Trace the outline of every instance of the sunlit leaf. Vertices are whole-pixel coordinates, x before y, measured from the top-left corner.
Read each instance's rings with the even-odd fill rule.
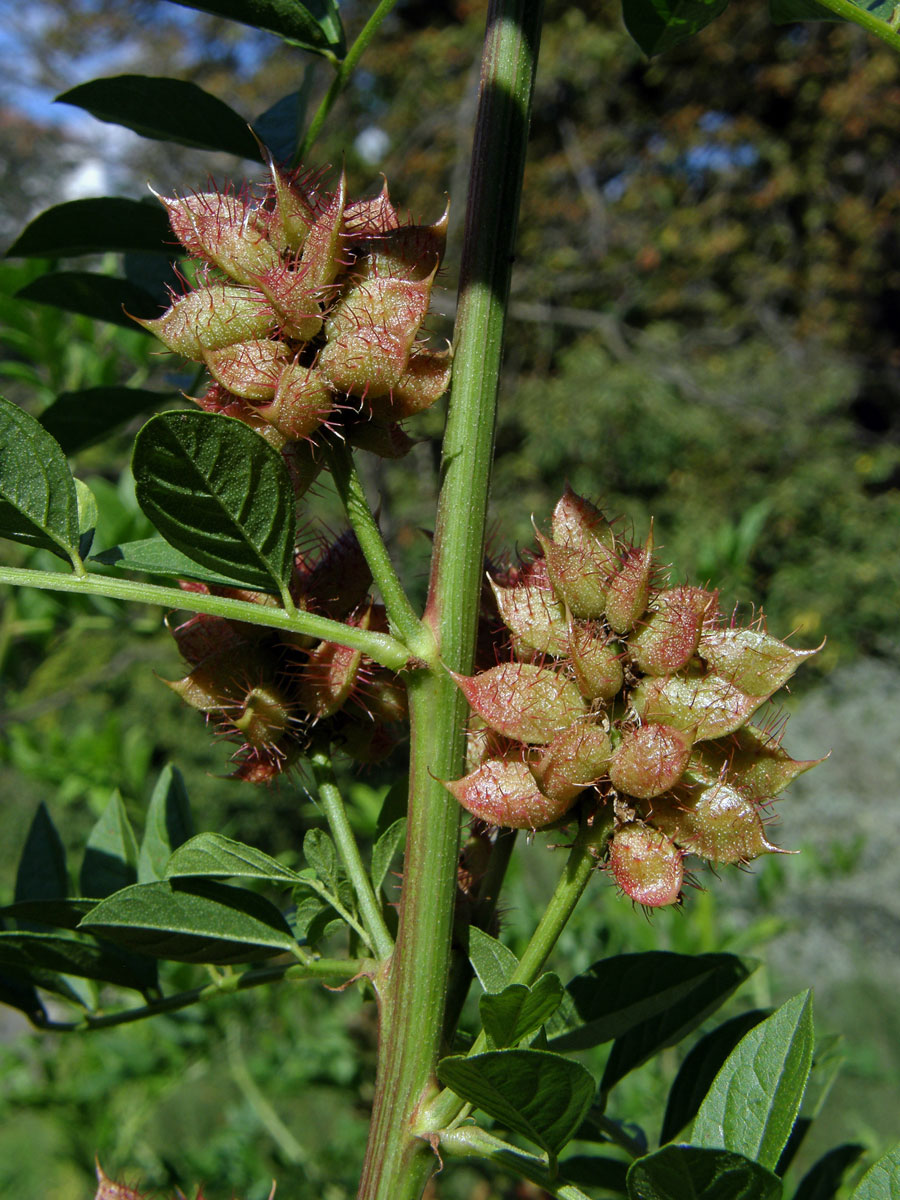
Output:
[[[56,101],[82,108],[100,120],[124,126],[145,137],[212,151],[222,151],[255,160],[259,158],[259,148],[245,120],[227,104],[191,82],[173,78],[130,74],[94,80],[77,86],[56,97]]]
[[[811,1068],[814,1042],[811,996],[807,991],[793,998],[744,1036],[718,1073],[698,1112],[692,1131],[692,1142],[700,1146],[721,1147],[750,1157],[769,1168],[776,1166],[798,1113]]]

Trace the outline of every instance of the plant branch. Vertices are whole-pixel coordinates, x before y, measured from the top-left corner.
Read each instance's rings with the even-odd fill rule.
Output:
[[[273,982],[315,979],[321,980],[348,981],[375,969],[371,960],[329,959],[323,958],[306,963],[267,967],[248,971],[241,974],[225,975],[206,985],[174,994],[141,1006],[109,1014],[86,1014],[81,1020],[72,1022],[35,1021],[36,1028],[58,1032],[81,1032],[131,1023],[166,1012],[172,1012],[225,995],[231,994]]]
[[[381,593],[393,632],[416,657],[433,664],[436,657],[434,637],[416,614],[392,563],[374,515],[371,510],[349,446],[343,441],[332,439],[326,445],[325,449],[330,471],[350,524],[357,538],[374,580]]]
[[[349,823],[342,797],[337,786],[330,757],[320,752],[312,755],[310,760],[318,789],[319,798],[343,864],[355,892],[361,916],[373,949],[381,959],[386,959],[392,953],[394,944],[361,858],[357,842]]]
[[[216,615],[251,624],[298,633],[360,650],[375,661],[393,670],[400,670],[409,659],[409,651],[394,638],[387,634],[367,631],[300,610],[290,613],[278,607],[245,601],[90,573],[82,577],[56,572],[47,572],[18,568],[0,567],[0,582],[22,587],[103,596],[136,603],[157,605],[175,610]]]
[[[528,1153],[499,1139],[477,1126],[465,1126],[449,1132],[441,1133],[439,1141],[440,1151],[443,1156],[454,1158],[477,1158],[485,1160],[528,1180],[559,1200],[589,1200],[588,1196],[576,1186],[562,1182],[557,1174],[552,1173],[547,1158]]]
[[[890,45],[895,51],[900,51],[900,33],[896,28],[852,0],[818,0],[818,3],[838,16],[847,21],[858,25]]]
[[[374,12],[358,35],[342,61],[337,65],[335,75],[313,118],[308,127],[305,135],[296,152],[292,161],[293,166],[299,165],[315,141],[336,100],[346,85],[359,60],[372,40],[380,25],[396,4],[397,0],[381,0]]]

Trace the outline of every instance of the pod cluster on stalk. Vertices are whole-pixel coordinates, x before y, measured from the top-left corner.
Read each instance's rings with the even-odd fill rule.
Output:
[[[334,191],[323,188],[321,175],[285,171],[269,158],[270,182],[258,195],[250,191],[213,191],[180,197],[160,197],[176,239],[199,263],[196,286],[176,298],[160,318],[138,322],[175,353],[206,366],[212,383],[196,403],[203,409],[239,418],[290,455],[325,428],[337,427],[351,443],[386,457],[400,457],[412,445],[400,423],[434,404],[449,386],[450,352],[431,349],[419,337],[445,244],[448,213],[432,225],[403,224],[390,200],[386,183],[376,197],[348,202],[343,173]],[[309,483],[309,452],[305,453],[299,483]]]
[[[679,902],[685,878],[685,857],[691,854],[715,864],[742,864],[764,853],[779,852],[765,834],[770,802],[797,776],[816,763],[795,761],[781,748],[779,734],[752,726],[750,718],[815,650],[796,650],[768,634],[762,620],[742,627],[720,614],[717,593],[697,586],[667,586],[654,556],[652,530],[643,546],[624,542],[596,506],[567,489],[554,511],[550,536],[538,533],[539,550],[521,566],[492,572],[489,580],[510,657],[470,677],[455,677],[472,709],[467,775],[445,785],[468,812],[493,826],[537,830],[583,816],[611,829],[601,853],[621,890],[642,906],[655,907]]]
[[[191,670],[185,677],[168,685],[190,706],[204,713],[218,734],[238,744],[234,777],[256,783],[270,782],[316,745],[336,747],[363,764],[378,761],[390,753],[403,732],[407,709],[405,690],[396,676],[358,651],[333,643],[206,614],[196,614],[171,631]],[[366,630],[388,632],[385,611],[368,594],[372,576],[353,533],[346,533],[311,556],[296,552],[291,592],[296,607]],[[265,605],[274,603],[273,597],[253,592],[208,587],[199,583],[182,583],[186,590],[217,593]]]

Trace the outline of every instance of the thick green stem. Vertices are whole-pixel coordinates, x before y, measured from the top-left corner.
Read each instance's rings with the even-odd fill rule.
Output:
[[[157,605],[175,610],[216,615],[251,624],[290,631],[361,650],[376,662],[393,670],[400,670],[409,659],[409,651],[391,635],[367,631],[300,610],[288,612],[281,608],[222,597],[96,574],[81,576],[16,568],[0,567],[0,582],[16,586],[102,596],[136,603]]]
[[[452,391],[443,451],[442,476],[426,621],[435,633],[444,665],[457,672],[471,672],[482,583],[485,526],[504,323],[543,6],[533,0],[492,0],[488,15],[461,273]],[[408,832],[397,944],[382,991],[379,1067],[367,1155],[359,1193],[360,1200],[417,1200],[437,1163],[431,1145],[415,1136],[420,1108],[438,1091],[434,1072],[439,1052],[447,984],[457,869],[459,808],[440,782],[463,774],[466,710],[462,695],[448,675],[435,668],[411,673],[409,684],[412,733]]]
[[[328,443],[326,450],[330,471],[350,524],[356,536],[383,599],[392,631],[409,648],[410,652],[426,662],[434,662],[436,655],[434,636],[415,613],[394,567],[367,499],[349,447],[345,442],[335,440]]]
[[[322,753],[317,753],[310,757],[320,801],[343,864],[355,893],[361,917],[373,949],[380,958],[386,959],[393,951],[393,940],[384,920],[382,912],[361,858],[357,842],[350,825],[341,795],[336,783],[330,757]]]

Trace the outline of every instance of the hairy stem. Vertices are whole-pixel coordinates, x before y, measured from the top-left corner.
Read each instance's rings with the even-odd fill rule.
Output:
[[[349,522],[357,538],[376,585],[380,590],[393,633],[418,657],[433,663],[436,653],[433,635],[415,613],[394,567],[367,499],[349,447],[345,442],[335,440],[327,444],[327,458],[330,471]]]
[[[0,567],[0,582],[22,587],[103,596],[136,603],[157,605],[174,610],[215,615],[251,624],[299,633],[360,650],[378,663],[393,670],[399,670],[409,659],[409,652],[399,641],[387,634],[367,631],[300,610],[289,612],[279,607],[194,592],[92,573],[81,577],[60,572],[46,572],[27,569]]]
[[[484,539],[503,332],[543,5],[532,0],[492,0],[488,15],[461,273],[452,391],[443,451],[442,478],[426,619],[437,639],[443,664],[455,671],[471,671],[483,572]],[[437,1163],[431,1146],[415,1136],[419,1110],[438,1091],[434,1070],[439,1055],[450,955],[458,848],[459,809],[440,781],[460,777],[464,762],[465,700],[449,676],[435,668],[411,673],[409,683],[412,735],[408,832],[397,944],[382,993],[379,1065],[368,1149],[359,1194],[360,1200],[417,1200]]]
[[[384,921],[383,914],[362,861],[357,843],[349,822],[341,795],[336,783],[330,757],[322,753],[317,753],[310,757],[320,801],[343,864],[355,893],[361,917],[373,950],[383,960],[393,952],[393,939]]]

